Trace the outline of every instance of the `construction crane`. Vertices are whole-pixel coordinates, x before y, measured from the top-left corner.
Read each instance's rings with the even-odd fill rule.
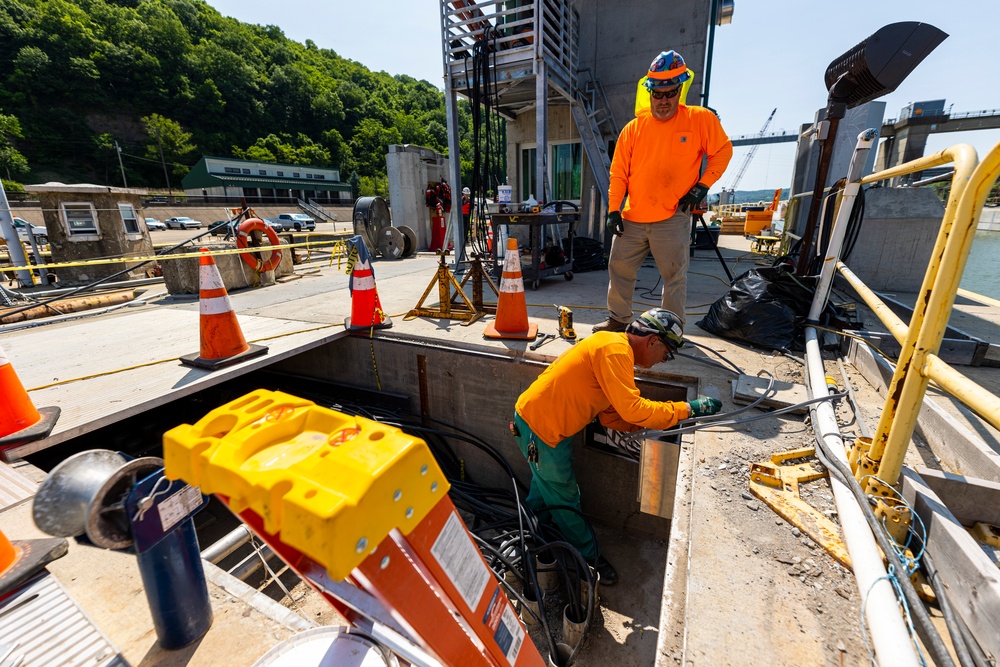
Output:
[[[760,144],[758,143],[752,143],[748,152],[734,178],[731,180],[728,188],[722,187],[722,197],[720,203],[730,203],[735,194],[736,188],[744,175]],[[772,111],[755,138],[759,139],[762,138],[770,124],[777,110],[775,107]]]

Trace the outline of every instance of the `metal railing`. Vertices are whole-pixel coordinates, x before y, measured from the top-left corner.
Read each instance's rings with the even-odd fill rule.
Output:
[[[491,62],[498,67],[528,63],[539,57],[544,58],[550,69],[550,73],[562,81],[567,90],[574,90],[576,80],[576,64],[578,60],[579,16],[568,0],[441,0],[441,24],[446,68],[449,76],[463,74],[477,41],[487,40],[491,48]]]
[[[977,164],[976,151],[968,144],[960,144],[941,151],[865,177],[860,182],[864,185],[944,164],[954,164],[955,172],[941,225],[909,325],[900,320],[881,299],[840,261],[837,268],[902,346],[866,464],[857,467],[858,479],[877,468],[878,478],[891,485],[898,481],[907,447],[911,439],[928,382],[932,380],[995,427],[1000,429],[1000,398],[950,366],[938,356],[980,216],[989,191],[1000,174],[1000,142]]]

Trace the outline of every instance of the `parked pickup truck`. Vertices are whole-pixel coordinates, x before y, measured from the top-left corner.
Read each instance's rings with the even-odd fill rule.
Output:
[[[298,213],[282,213],[277,216],[276,221],[280,222],[284,230],[302,231],[304,229],[311,231],[315,230],[316,224],[314,219],[306,214]]]
[[[33,224],[22,218],[17,217],[13,217],[13,223],[20,240],[26,243],[30,243],[30,236],[35,236],[37,242],[44,245],[48,242],[47,231],[45,227]]]

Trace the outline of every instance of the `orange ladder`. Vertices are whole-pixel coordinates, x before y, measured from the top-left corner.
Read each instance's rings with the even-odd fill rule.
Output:
[[[193,425],[181,425],[164,434],[165,475],[200,487],[203,493],[215,494],[312,587],[352,623],[375,634],[387,646],[414,664],[473,665],[532,667],[545,664],[508,599],[480,553],[447,493],[449,484],[424,441],[385,424],[340,413],[284,393],[258,390],[212,411]]]

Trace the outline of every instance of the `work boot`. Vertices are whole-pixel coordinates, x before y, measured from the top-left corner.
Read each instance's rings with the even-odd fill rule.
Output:
[[[611,586],[616,584],[618,580],[617,570],[602,556],[599,556],[593,566],[600,576],[600,584],[603,586]]]
[[[627,329],[628,323],[624,323],[609,317],[609,318],[600,323],[597,324],[592,327],[592,332],[606,331],[615,332],[623,332]]]

